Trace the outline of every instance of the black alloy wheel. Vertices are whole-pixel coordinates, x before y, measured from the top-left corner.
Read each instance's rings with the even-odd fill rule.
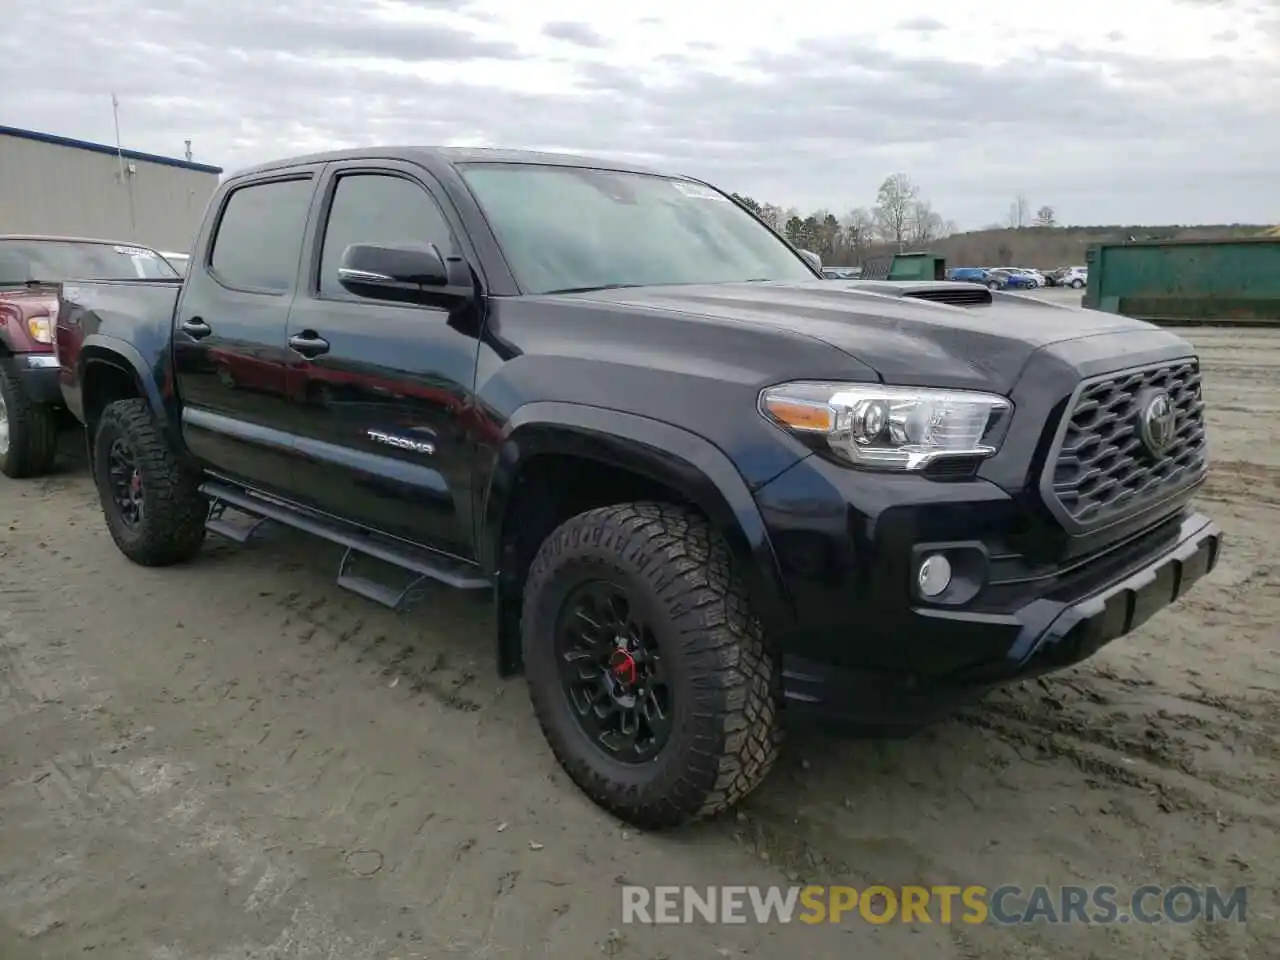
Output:
[[[112,441],[108,455],[108,469],[112,500],[121,521],[129,527],[136,527],[144,518],[144,500],[143,479],[137,456],[123,438],[117,438]]]
[[[610,757],[622,763],[638,764],[653,760],[670,738],[674,710],[673,695],[656,636],[640,611],[640,604],[620,584],[596,579],[581,585],[565,600],[556,629],[556,651],[563,690],[571,713],[585,735]]]

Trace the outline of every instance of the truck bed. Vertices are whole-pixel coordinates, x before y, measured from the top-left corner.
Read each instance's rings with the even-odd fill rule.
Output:
[[[165,385],[171,359],[169,349],[174,312],[184,283],[181,278],[167,279],[95,280],[67,282],[59,285],[55,343],[64,400],[72,413],[83,421],[83,400],[80,389],[83,364],[91,357],[95,344],[132,354],[134,363],[155,372],[155,382]]]

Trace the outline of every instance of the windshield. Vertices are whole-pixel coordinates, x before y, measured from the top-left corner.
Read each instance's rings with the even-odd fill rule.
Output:
[[[461,165],[463,176],[485,212],[522,290],[533,294],[627,286],[732,282],[759,280],[815,281],[815,273],[775,234],[725,196],[699,183],[651,175],[548,165],[479,163]]]
[[[22,285],[34,281],[56,282],[70,280],[111,279],[148,279],[175,278],[179,276],[169,264],[154,251],[141,247],[93,242],[29,239],[0,240],[0,286]]]

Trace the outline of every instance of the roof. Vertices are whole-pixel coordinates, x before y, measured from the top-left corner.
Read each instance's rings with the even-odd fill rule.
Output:
[[[429,167],[436,164],[450,165],[479,162],[550,165],[580,167],[646,174],[659,173],[649,168],[617,160],[571,154],[496,148],[423,146],[383,146],[338,150],[280,159],[236,171],[235,176],[249,175],[292,166],[350,160],[398,159],[413,162]]]
[[[0,234],[0,242],[7,241],[55,242],[70,243],[90,243],[115,246],[122,246],[134,248],[152,250],[150,246],[134,241],[129,241],[72,236],[29,234]]]
[[[84,150],[128,159],[218,175],[224,171],[221,167],[180,159],[141,152],[52,134],[0,125],[0,136],[10,136],[21,139]]]

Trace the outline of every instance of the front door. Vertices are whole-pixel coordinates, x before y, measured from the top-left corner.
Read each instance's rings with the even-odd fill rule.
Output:
[[[344,250],[351,244],[419,245],[433,242],[445,256],[456,251],[455,238],[442,209],[416,168],[375,169],[353,163],[331,167],[322,186],[320,229],[309,258],[313,273],[295,300],[288,323],[290,393],[295,410],[295,497],[304,503],[380,531],[470,559],[470,457],[464,415],[473,391],[477,339],[452,325],[448,309],[378,300],[353,295],[338,282],[338,269]]]
[[[301,251],[318,171],[304,169],[278,179],[251,182],[227,192],[202,257],[191,262],[178,307],[173,336],[177,385],[183,404],[183,432],[189,449],[212,470],[263,487],[286,490],[290,466],[286,366],[290,356],[286,343],[286,325],[297,282]]]

